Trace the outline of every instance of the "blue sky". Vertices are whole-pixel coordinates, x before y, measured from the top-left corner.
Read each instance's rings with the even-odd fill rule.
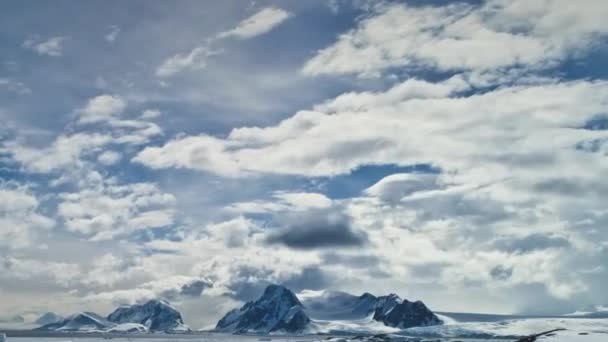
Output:
[[[0,222],[0,314],[34,316],[49,310],[64,314],[85,309],[105,314],[117,305],[163,296],[175,302],[195,328],[212,324],[227,310],[256,294],[268,282],[288,284],[296,291],[329,289],[353,292],[396,293],[411,299],[420,299],[436,310],[491,312],[565,313],[608,302],[603,286],[608,278],[608,213],[605,208],[608,135],[607,5],[601,0],[586,0],[574,6],[568,1],[385,1],[129,1],[52,2],[10,1],[0,5]],[[181,290],[205,283],[200,296]]]

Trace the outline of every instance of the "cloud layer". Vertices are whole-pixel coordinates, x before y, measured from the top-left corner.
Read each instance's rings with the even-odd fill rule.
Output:
[[[565,0],[523,1],[488,0],[480,3],[424,4],[417,2],[272,2],[247,8],[227,2],[147,3],[140,11],[117,15],[94,3],[74,4],[89,24],[84,29],[51,9],[44,22],[32,11],[7,8],[0,12],[0,25],[7,38],[0,43],[6,54],[0,65],[0,190],[0,310],[32,317],[49,310],[64,314],[85,310],[106,313],[117,305],[162,297],[179,307],[192,327],[207,327],[228,310],[257,296],[267,283],[281,283],[299,291],[329,288],[348,292],[398,293],[405,298],[422,299],[433,309],[446,311],[563,313],[606,302],[608,247],[605,171],[608,167],[608,83],[605,68],[608,6],[603,1],[587,0],[575,6]]]

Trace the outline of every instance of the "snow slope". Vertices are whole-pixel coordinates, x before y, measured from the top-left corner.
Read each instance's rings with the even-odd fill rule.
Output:
[[[555,336],[544,337],[543,340],[551,341],[558,336],[568,336],[572,339],[574,335],[579,340],[584,341],[588,341],[594,336],[600,336],[604,338],[604,341],[608,341],[608,320],[604,319],[562,318],[525,318],[523,319],[517,319],[492,322],[468,322],[462,323],[451,321],[441,326],[423,327],[416,327],[403,330],[395,334],[400,336],[419,337],[456,338],[505,338],[529,335],[558,328],[567,329],[563,332],[557,332]],[[588,335],[579,335],[580,333]]]

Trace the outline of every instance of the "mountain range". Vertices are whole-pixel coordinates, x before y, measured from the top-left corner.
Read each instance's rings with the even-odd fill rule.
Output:
[[[92,312],[81,312],[59,320],[41,326],[36,330],[55,331],[109,331],[132,332],[185,332],[190,330],[184,323],[181,314],[167,302],[163,300],[151,300],[143,304],[127,305],[118,308],[105,318]]]
[[[342,292],[320,291],[306,291],[300,294],[300,298],[286,287],[278,285],[268,285],[260,297],[226,313],[217,323],[214,331],[241,334],[249,333],[262,334],[283,332],[288,333],[313,333],[357,330],[354,326],[359,326],[361,331],[395,331],[412,327],[440,325],[444,322],[420,301],[412,302],[393,294],[378,297],[368,293],[357,296]],[[151,300],[141,304],[121,306],[105,317],[89,312],[77,313],[64,318],[52,313],[47,313],[38,319],[37,323],[43,325],[37,330],[52,331],[174,332],[186,332],[191,330],[185,324],[179,311],[165,300]]]
[[[239,333],[266,333],[281,331],[292,333],[311,332],[317,332],[329,321],[354,321],[371,320],[381,323],[387,327],[402,329],[418,326],[441,325],[442,321],[420,301],[412,302],[402,299],[395,294],[377,297],[369,293],[365,293],[359,297],[341,292],[326,292],[306,296],[302,302],[292,291],[284,287],[276,285],[268,285],[261,297],[227,313],[218,323],[216,327],[216,331]]]

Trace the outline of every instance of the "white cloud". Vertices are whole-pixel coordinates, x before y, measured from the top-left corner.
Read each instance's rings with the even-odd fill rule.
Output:
[[[155,76],[163,78],[170,77],[184,70],[191,70],[202,69],[206,67],[208,58],[223,52],[219,50],[213,50],[206,46],[199,46],[192,49],[188,54],[176,54],[162,62],[160,66],[157,67]]]
[[[0,276],[9,275],[7,278],[11,280],[18,279],[22,281],[50,281],[63,287],[68,288],[76,283],[81,273],[78,265],[74,263],[58,262],[51,262],[25,258],[18,258],[9,256],[0,261]]]
[[[85,107],[80,110],[80,114],[79,123],[85,124],[106,121],[122,113],[127,106],[127,102],[120,97],[112,95],[104,94],[95,97],[89,100]]]
[[[120,27],[119,27],[115,25],[111,25],[110,27],[109,25],[109,31],[104,37],[104,39],[110,43],[114,43],[121,31]]]
[[[232,37],[240,39],[248,39],[268,32],[291,16],[290,13],[279,8],[269,7],[263,9],[239,23],[236,27],[231,30],[219,33],[216,37],[209,39],[206,44],[197,46],[188,53],[184,54],[176,54],[163,61],[156,69],[155,73],[156,77],[165,78],[173,76],[185,70],[194,70],[203,69],[207,66],[207,62],[210,57],[223,53],[223,50],[216,50],[211,48],[211,44],[214,40]]]
[[[28,147],[16,142],[7,142],[0,150],[5,152],[11,154],[12,158],[23,165],[29,171],[47,173],[59,169],[81,164],[80,160],[81,156],[90,152],[94,152],[112,140],[111,136],[99,134],[78,133],[68,136],[62,135],[56,138],[54,142],[49,146],[45,148],[40,148]]]
[[[155,109],[128,113],[126,97],[108,94],[95,97],[75,112],[80,116],[47,145],[29,145],[21,140],[0,143],[0,159],[17,161],[26,171],[60,173],[43,198],[28,188],[0,187],[0,227],[14,227],[0,231],[0,249],[22,248],[18,254],[0,259],[0,282],[5,298],[1,309],[34,307],[40,311],[50,297],[50,305],[61,310],[109,310],[116,304],[164,296],[195,280],[208,279],[214,283],[208,294],[235,296],[265,282],[283,282],[314,268],[331,280],[331,288],[359,293],[362,289],[379,294],[402,290],[405,298],[419,298],[436,310],[518,311],[539,301],[565,303],[606,302],[606,258],[608,213],[605,208],[608,131],[579,128],[599,113],[608,113],[608,84],[604,81],[562,81],[529,72],[566,58],[576,47],[583,54],[594,35],[605,31],[604,8],[589,11],[590,5],[554,7],[560,2],[492,2],[481,6],[413,7],[392,4],[374,6],[376,11],[306,64],[308,74],[378,75],[397,66],[430,67],[437,71],[466,70],[443,81],[391,78],[395,84],[386,90],[373,83],[373,91],[350,91],[263,127],[236,127],[226,135],[179,135],[161,145],[138,150],[163,131],[151,121],[161,113]],[[223,210],[193,203],[203,217],[214,216],[214,223],[178,223],[191,221],[173,196],[153,183],[122,184],[112,165],[137,153],[133,160],[153,168],[188,168],[239,179],[211,177],[209,193],[188,186],[188,194],[205,203],[217,200],[212,188],[234,183],[252,188],[229,197],[234,201]],[[268,236],[305,212],[321,213],[339,207],[353,231],[365,232],[367,246],[348,250],[303,250],[274,244],[269,254]],[[438,174],[400,173],[386,176],[353,198],[333,199],[292,184],[281,191],[265,186],[289,183],[289,176],[274,182],[274,175],[296,175],[298,184],[305,177],[323,176],[322,183],[363,166],[431,164]],[[159,78],[205,66],[210,51],[199,46],[188,53],[174,56],[156,70]],[[243,39],[263,32],[266,20],[249,20],[222,35]],[[36,239],[56,226],[60,236],[47,242],[54,253],[39,252]],[[21,287],[25,283],[38,288],[40,300],[30,293],[15,298],[7,287]],[[524,247],[539,236],[559,239],[560,243]],[[129,243],[134,236],[147,235],[150,239],[162,232],[171,236]],[[189,181],[169,176],[168,186]],[[57,218],[46,217],[57,204]],[[68,288],[73,306],[65,307]],[[200,315],[200,298],[193,313]],[[355,179],[352,189],[363,186]],[[213,309],[219,316],[226,308]]]
[[[54,226],[55,222],[50,218],[43,215],[39,212],[39,201],[27,188],[11,186],[0,182],[0,227],[0,247],[11,249],[15,249],[30,246],[35,238],[37,233],[47,231]]]
[[[343,102],[340,97],[317,108],[329,111],[300,112],[276,125],[263,128],[236,128],[224,139],[203,135],[177,138],[160,147],[147,147],[133,159],[154,168],[182,167],[202,170],[228,176],[248,175],[254,173],[275,173],[314,176],[325,176],[348,172],[356,167],[367,164],[393,164],[405,165],[431,163],[447,170],[468,168],[483,160],[499,168],[526,156],[544,155],[552,159],[557,151],[562,158],[587,159],[593,156],[574,149],[575,143],[605,136],[606,132],[575,129],[595,114],[606,111],[605,103],[608,98],[608,85],[604,82],[575,81],[559,84],[547,84],[525,87],[509,87],[467,97],[449,96],[438,98],[434,94],[412,99],[409,92],[399,93],[391,89],[384,93],[373,94],[365,93],[342,95],[353,99]],[[335,133],[344,130],[352,132],[346,136]],[[554,136],[553,140],[547,140],[546,136]],[[461,89],[458,81],[455,86]]]
[[[101,163],[105,165],[113,165],[117,163],[121,160],[122,156],[121,154],[115,151],[104,151],[104,152],[99,155],[98,154],[97,160]]]
[[[392,174],[382,179],[364,191],[365,193],[378,198],[386,202],[391,203],[399,202],[404,197],[420,191],[431,190],[440,188],[440,186],[437,182],[437,175],[431,174],[422,174],[403,173],[399,174]]]
[[[228,31],[222,32],[217,36],[220,38],[234,37],[240,39],[247,39],[267,33],[290,17],[292,15],[283,9],[271,7],[267,7],[240,22],[236,27]]]
[[[161,192],[155,185],[148,183],[137,183],[125,185],[106,184],[102,183],[99,187],[85,189],[75,193],[60,194],[61,201],[58,206],[58,213],[63,220],[67,229],[90,237],[94,240],[106,240],[118,235],[122,235],[139,230],[169,226],[174,222],[175,211],[173,207],[176,199],[171,195]]]
[[[107,145],[126,145],[135,146],[145,144],[153,137],[164,134],[162,129],[156,124],[141,118],[134,120],[124,120],[119,118],[127,106],[127,102],[118,96],[108,95],[101,95],[90,99],[84,107],[77,110],[77,123],[85,129],[71,134],[62,134],[56,137],[49,145],[44,147],[30,146],[25,142],[20,140],[10,140],[0,144],[0,151],[9,155],[13,159],[21,164],[28,172],[50,173],[61,169],[71,171],[82,169],[87,163],[84,158],[98,152],[102,152],[98,157],[98,161],[107,165],[117,162],[121,157],[117,152],[104,152],[100,151]],[[99,133],[99,127],[105,128],[104,133]]]
[[[4,87],[8,90],[15,93],[22,95],[29,94],[31,93],[31,89],[28,86],[21,82],[8,78],[0,78],[0,87]]]
[[[293,192],[277,191],[272,196],[272,200],[260,200],[248,202],[237,202],[227,207],[227,210],[240,213],[261,213],[287,211],[303,211],[315,209],[329,208],[332,204],[332,200],[320,193],[304,192]]]
[[[478,6],[459,4],[440,6],[415,7],[406,5],[385,5],[360,22],[357,28],[340,36],[336,43],[320,51],[303,66],[303,72],[309,75],[332,74],[357,74],[363,76],[377,76],[385,70],[395,67],[432,67],[442,70],[489,70],[508,67],[523,66],[530,68],[543,68],[574,54],[583,53],[593,46],[594,39],[608,32],[608,26],[601,18],[606,15],[608,10],[601,0],[588,0],[571,11],[568,0],[555,0],[531,3],[524,0],[513,1],[493,0]]]
[[[156,109],[147,109],[143,111],[141,116],[139,117],[142,119],[151,119],[156,118],[162,115],[162,113],[160,110]]]
[[[608,195],[602,176],[608,161],[601,153],[576,150],[578,142],[608,138],[608,131],[581,129],[589,119],[608,110],[608,84],[603,81],[536,82],[528,85],[505,86],[483,93],[468,94],[469,86],[464,75],[435,83],[417,80],[407,80],[385,91],[347,93],[268,127],[246,127],[234,129],[224,138],[202,135],[177,138],[160,147],[147,147],[133,159],[154,168],[190,168],[232,177],[283,174],[311,177],[344,174],[363,165],[392,164],[403,165],[430,164],[442,172],[437,175],[409,174],[391,175],[366,190],[363,197],[340,201],[348,210],[354,229],[367,232],[373,251],[373,256],[382,262],[382,270],[390,275],[383,285],[367,284],[382,291],[405,287],[415,288],[420,297],[437,295],[425,292],[432,283],[443,288],[466,290],[473,282],[487,291],[485,305],[488,310],[502,307],[517,311],[529,303],[513,300],[515,289],[540,285],[549,297],[562,302],[576,301],[590,286],[583,273],[569,271],[572,264],[581,264],[601,255],[604,234],[598,229],[606,219],[591,213],[602,210],[602,196]],[[494,238],[519,239],[530,232],[567,236],[568,248],[532,252],[496,251]],[[299,209],[287,201],[290,197],[275,193],[273,199],[234,203],[229,209],[243,213],[265,213],[276,215]],[[346,265],[336,264],[324,267],[327,272],[340,275],[343,288],[359,289],[370,275]],[[492,278],[492,270],[499,266],[511,270],[508,280]],[[449,307],[449,297],[429,301],[436,306]],[[590,220],[591,227],[581,228],[581,219]],[[298,205],[309,203],[296,195]],[[548,266],[556,258],[562,261]],[[497,291],[505,295],[495,299]],[[398,279],[408,279],[407,285]]]
[[[40,55],[44,55],[54,57],[58,57],[62,56],[63,50],[63,44],[67,37],[60,36],[56,36],[48,39],[45,41],[40,41],[40,39],[36,37],[31,37],[24,41],[22,45],[25,48],[30,49],[34,51]]]

